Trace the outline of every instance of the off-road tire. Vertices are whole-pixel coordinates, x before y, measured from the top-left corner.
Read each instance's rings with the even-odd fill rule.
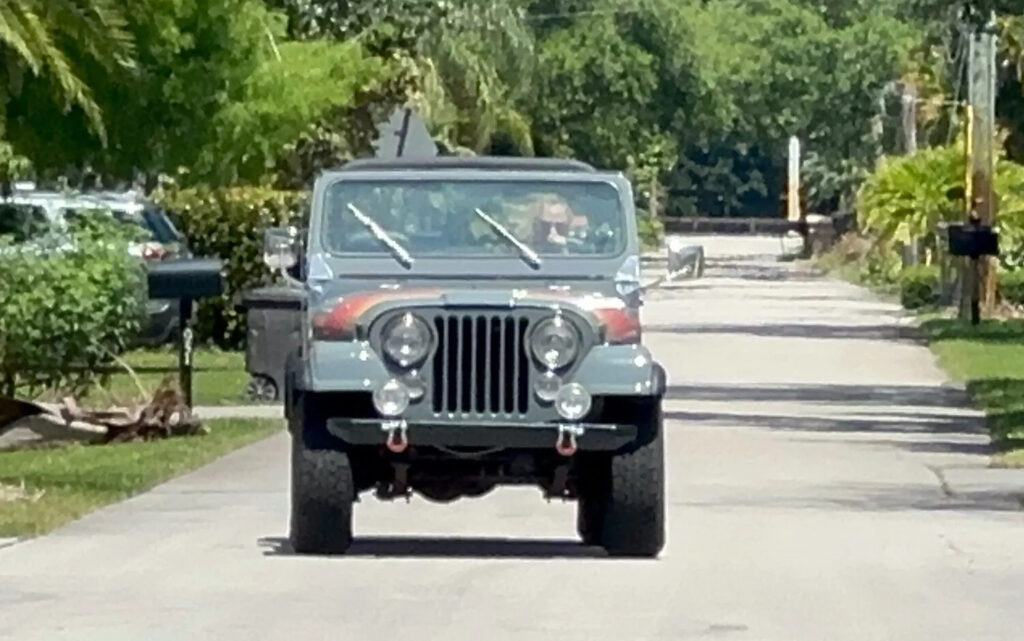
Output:
[[[647,414],[644,418],[654,430],[655,436],[651,442],[630,453],[613,456],[609,464],[607,485],[604,489],[605,498],[600,516],[601,526],[600,543],[611,556],[654,558],[658,556],[665,544],[665,477],[664,440],[660,402],[656,402],[644,409]]]
[[[348,455],[340,451],[311,447],[304,436],[304,430],[316,430],[323,426],[308,423],[323,421],[316,409],[316,397],[300,394],[289,418],[292,425],[291,505],[290,542],[295,552],[302,554],[344,554],[352,543],[352,526],[353,506],[356,496],[352,468]]]

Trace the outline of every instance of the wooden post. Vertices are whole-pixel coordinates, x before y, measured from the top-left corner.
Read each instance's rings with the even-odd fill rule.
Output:
[[[800,159],[801,149],[799,140],[796,136],[792,136],[789,142],[789,153],[787,203],[787,217],[790,222],[799,222],[801,218],[800,197]]]
[[[901,83],[901,132],[902,152],[906,155],[913,155],[918,150],[917,137],[917,116],[918,94],[916,86],[910,83]],[[919,238],[912,237],[903,249],[903,266],[907,267],[919,264]]]
[[[995,168],[995,139],[996,135],[995,114],[996,90],[996,37],[994,33],[995,16],[993,12],[989,23],[972,34],[970,45],[970,70],[969,99],[973,113],[974,124],[971,144],[970,173],[971,197],[968,201],[980,224],[986,226],[995,226],[997,215],[993,179]],[[994,257],[981,257],[977,262],[977,292],[982,310],[987,313],[992,313],[996,302],[996,263]]]
[[[969,103],[965,109],[965,164],[966,168],[965,179],[964,215],[969,220],[973,213],[973,194],[972,171],[975,130],[975,110],[974,105]],[[976,289],[977,271],[972,260],[967,257],[960,257],[956,259],[959,265],[960,276],[958,285],[959,313],[960,320],[964,321],[971,320],[972,314],[972,303]]]

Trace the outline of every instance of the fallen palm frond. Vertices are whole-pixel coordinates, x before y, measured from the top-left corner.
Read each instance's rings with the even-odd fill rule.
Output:
[[[59,404],[39,404],[0,398],[0,432],[19,427],[26,428],[47,440],[67,440],[108,443],[158,439],[207,433],[199,419],[188,406],[179,390],[166,381],[156,391],[147,404],[130,408],[119,407],[102,410],[88,410],[81,408],[74,398],[68,397]]]

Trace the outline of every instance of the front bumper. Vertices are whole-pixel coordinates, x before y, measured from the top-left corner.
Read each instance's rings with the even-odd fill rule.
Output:
[[[632,425],[592,424],[585,423],[562,426],[556,423],[505,423],[465,424],[416,422],[405,424],[405,436],[409,446],[478,447],[502,447],[516,449],[545,449],[555,447],[561,433],[560,429],[568,428],[575,431],[578,448],[585,451],[616,451],[637,439],[637,427]],[[387,421],[379,419],[356,419],[334,418],[327,421],[327,429],[334,436],[351,445],[386,445],[390,431],[395,429],[396,421]]]

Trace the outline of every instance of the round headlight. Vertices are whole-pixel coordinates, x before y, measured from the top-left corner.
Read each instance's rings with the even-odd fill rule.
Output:
[[[575,327],[561,316],[556,316],[538,323],[531,336],[531,351],[534,358],[542,365],[551,370],[561,369],[572,362],[578,355],[580,348],[580,337]]]
[[[432,338],[430,330],[424,321],[409,312],[390,322],[385,328],[382,335],[382,347],[386,356],[395,363],[403,368],[415,365],[423,361],[429,353]]]

